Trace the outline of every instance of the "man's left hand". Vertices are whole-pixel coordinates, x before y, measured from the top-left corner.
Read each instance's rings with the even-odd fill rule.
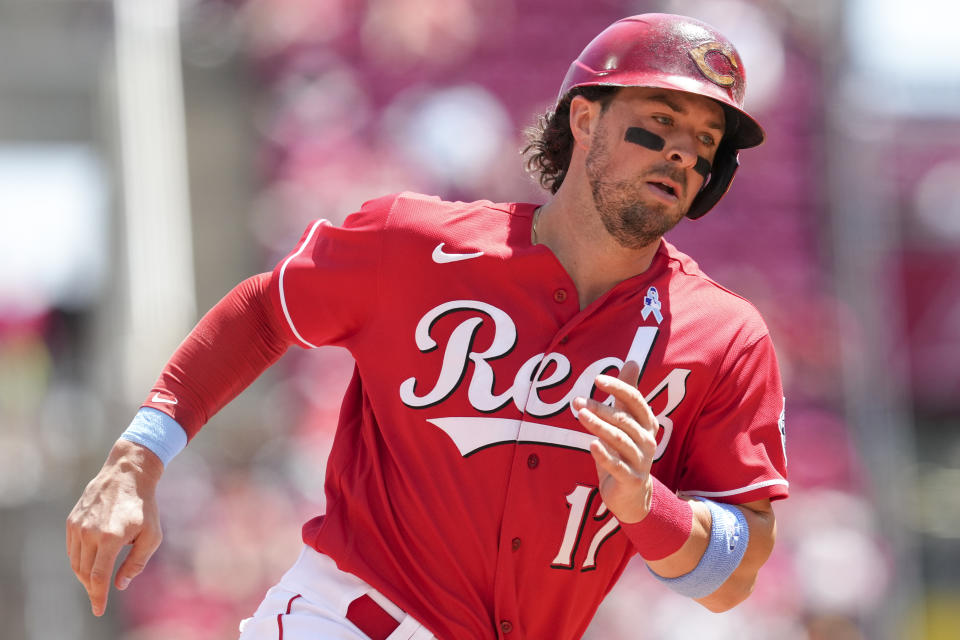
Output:
[[[652,487],[651,468],[657,447],[655,438],[659,427],[656,417],[637,388],[640,367],[633,361],[625,363],[618,377],[599,375],[595,380],[597,388],[610,394],[614,399],[614,405],[610,406],[591,399],[575,398],[572,405],[578,412],[578,419],[585,429],[599,438],[591,443],[590,450],[596,464],[599,481],[599,491],[604,502],[617,519],[624,523],[640,522],[650,510]]]

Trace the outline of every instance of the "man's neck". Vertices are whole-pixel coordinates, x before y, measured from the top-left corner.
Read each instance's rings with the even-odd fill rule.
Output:
[[[644,272],[649,268],[660,245],[660,240],[638,249],[629,249],[622,246],[607,232],[591,200],[575,203],[572,198],[557,197],[537,211],[535,241],[550,248],[572,279],[577,289],[581,310],[586,307],[622,281]]]

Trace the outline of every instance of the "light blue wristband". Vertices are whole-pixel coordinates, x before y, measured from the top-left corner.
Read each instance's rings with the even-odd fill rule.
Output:
[[[665,578],[650,570],[656,578],[679,594],[696,599],[705,597],[717,590],[730,576],[741,562],[749,541],[749,528],[744,514],[733,505],[718,503],[702,498],[696,498],[706,504],[710,511],[712,519],[711,536],[708,546],[697,566],[690,573],[674,578]]]
[[[120,437],[148,448],[160,458],[165,467],[187,445],[187,434],[178,422],[163,412],[149,407],[142,407],[135,416],[126,430]]]

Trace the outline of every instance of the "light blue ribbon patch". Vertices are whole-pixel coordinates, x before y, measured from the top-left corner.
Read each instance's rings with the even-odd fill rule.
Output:
[[[661,311],[662,302],[659,299],[659,294],[656,288],[651,286],[648,290],[646,295],[644,298],[644,306],[641,312],[642,319],[646,320],[652,312],[658,324],[662,323],[663,317]]]

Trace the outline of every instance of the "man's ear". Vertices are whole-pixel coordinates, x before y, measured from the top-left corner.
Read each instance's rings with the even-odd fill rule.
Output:
[[[571,133],[574,139],[574,144],[584,150],[589,150],[594,133],[602,110],[600,101],[591,101],[580,95],[572,97],[569,113]]]

